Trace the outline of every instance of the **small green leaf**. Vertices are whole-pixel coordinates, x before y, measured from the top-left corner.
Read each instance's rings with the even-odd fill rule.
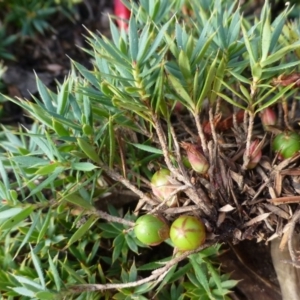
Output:
[[[14,207],[16,208],[11,208],[0,212],[0,220],[3,219],[5,219],[10,218],[15,216],[22,211],[23,211],[23,208],[19,207]]]
[[[52,184],[53,184],[54,180],[61,174],[64,169],[64,167],[57,167],[51,175],[43,181],[41,182],[32,189],[30,193],[26,198],[28,198],[38,193],[46,187]],[[33,183],[35,179],[32,179],[32,181]],[[40,175],[36,175],[37,178]]]
[[[82,226],[78,228],[78,229],[70,238],[67,244],[67,248],[68,247],[72,244],[80,239],[86,232],[90,230],[90,229],[98,218],[94,216],[91,216]]]
[[[265,60],[261,62],[261,67],[264,68],[264,67],[280,60],[284,57],[285,54],[296,49],[299,49],[300,47],[300,41],[298,41],[290,45],[286,46],[282,48],[276,52],[268,56]]]
[[[263,71],[260,63],[255,63],[252,67],[251,69],[253,78],[253,81],[257,82],[261,79],[262,73]]]
[[[123,247],[125,243],[125,238],[123,233],[121,233],[114,239],[113,244],[113,248],[114,248],[112,256],[112,261],[115,262],[119,257],[121,253]]]
[[[67,80],[65,80],[60,88],[59,92],[57,96],[57,106],[56,111],[58,115],[62,115],[63,116],[68,112],[69,104],[68,98],[69,94],[69,91],[68,91],[71,80],[69,77]]]
[[[44,165],[48,166],[50,164],[50,160],[43,159],[38,157],[30,156],[15,156],[10,158],[13,161],[19,164],[24,167],[29,167],[46,166]]]
[[[192,100],[187,92],[180,82],[176,77],[169,73],[168,75],[168,79],[169,79],[172,85],[175,90],[176,93],[189,107],[193,109],[194,108],[194,104]]]
[[[238,283],[240,281],[236,280],[225,280],[227,281],[223,281],[221,284],[222,288],[227,289],[231,289],[235,287]]]
[[[94,208],[94,206],[77,194],[75,193],[74,193],[63,197],[60,201],[65,200],[80,207],[84,209],[91,210],[95,209]]]
[[[262,54],[261,61],[264,61],[267,57],[268,56],[270,47],[272,34],[271,32],[270,15],[270,10],[268,10],[265,22],[264,21],[262,32],[262,41],[261,45],[262,49],[261,50]]]
[[[82,128],[84,134],[90,136],[88,135],[92,135],[93,133],[93,128],[92,126],[88,124],[84,124]]]
[[[246,88],[241,84],[239,84],[239,87],[241,91],[244,96],[248,101],[250,104],[251,100],[251,97],[247,89],[248,88]]]
[[[199,259],[197,254],[194,254],[189,257],[189,258],[195,272],[196,277],[199,282],[203,287],[207,293],[211,298],[213,298],[211,293],[208,281],[207,274],[204,270],[204,268],[202,264],[199,264]]]
[[[142,144],[138,144],[134,143],[135,144],[131,144],[135,147],[144,151],[152,153],[157,154],[163,155],[163,151],[160,149],[150,146]]]
[[[91,171],[98,167],[91,163],[87,162],[79,162],[77,163],[73,163],[71,164],[71,168],[79,171],[84,171],[86,172]]]
[[[250,65],[252,66],[256,63],[254,51],[248,36],[248,34],[244,26],[245,25],[241,25],[245,44],[245,45],[247,49],[249,55],[250,61]]]
[[[41,229],[40,229],[37,241],[38,244],[44,237],[49,228],[49,226],[51,219],[53,216],[52,210],[50,209],[47,214],[45,219],[43,220],[43,224]]]
[[[30,299],[34,299],[35,295],[36,294],[32,291],[24,287],[15,287],[11,288],[12,290],[22,296],[26,296],[32,298]]]
[[[251,85],[251,80],[250,80],[242,75],[233,71],[234,70],[229,70],[230,74],[234,76],[235,78],[244,83]]]
[[[43,288],[44,290],[46,285],[45,282],[44,275],[42,269],[42,268],[40,260],[34,252],[30,244],[31,254],[31,256],[33,264],[38,275],[39,279],[40,282]]]
[[[82,65],[81,64],[77,62],[72,60],[72,62],[78,70],[82,75],[85,78],[93,85],[96,87],[99,87],[100,83],[100,82],[97,78],[97,77],[93,75],[91,71],[90,71]]]
[[[212,92],[209,98],[212,104],[215,103],[217,96],[217,94],[215,94],[221,90],[221,88],[223,79],[225,75],[226,64],[225,60],[226,60],[224,56],[223,56],[221,61],[216,71],[216,76],[213,83]]]
[[[74,279],[79,283],[83,284],[87,284],[87,283],[83,278],[81,275],[77,274],[77,272],[72,268],[68,266],[67,262],[60,260],[58,260],[58,261],[63,269],[65,269],[65,271],[69,274],[67,275]]]
[[[164,288],[167,283],[168,285],[168,283],[170,279],[173,275],[177,267],[177,264],[176,264],[170,268],[167,274],[164,278],[160,284],[156,289],[156,294],[157,294]]]
[[[37,168],[39,169],[33,174],[40,175],[47,175],[54,172],[54,170],[61,164],[58,162],[56,162],[54,163]]]
[[[190,67],[190,63],[188,58],[186,54],[182,49],[179,54],[178,61],[179,68],[183,75],[186,80],[190,80],[192,76],[191,68]]]
[[[277,93],[276,94],[276,95],[265,103],[260,106],[255,112],[256,113],[272,105],[281,99],[284,94],[286,98],[290,97],[292,95],[286,94],[289,89],[291,89],[291,86],[288,86],[284,88]],[[295,89],[290,91],[290,94],[292,94],[296,92],[296,90]]]
[[[215,78],[216,69],[216,65],[218,58],[217,54],[214,60],[210,66],[206,78],[205,76],[205,80],[200,96],[198,100],[197,99],[196,111],[200,112],[204,99],[205,99],[212,88],[212,84]]]
[[[129,23],[129,47],[132,60],[136,62],[137,61],[138,49],[139,43],[138,45],[138,40],[137,25],[135,19],[132,14]]]
[[[25,208],[24,208],[18,213],[12,216],[7,220],[0,225],[0,230],[12,229],[15,226],[26,219],[32,212],[34,210],[34,206],[32,205]],[[3,213],[2,211],[1,213]]]
[[[81,149],[90,159],[99,164],[100,164],[100,159],[97,153],[92,145],[91,145],[85,140],[81,138],[77,138],[77,140],[78,144]]]
[[[35,230],[40,217],[41,211],[40,211],[36,214],[32,214],[34,217],[33,221],[28,231],[25,236],[22,240],[22,242],[19,247],[17,251],[16,251],[14,255],[14,260],[17,257],[21,249],[26,245],[28,241],[31,237],[34,231]]]
[[[47,89],[43,83],[38,77],[35,73],[36,79],[37,87],[40,95],[48,111],[53,112],[55,112],[56,111],[52,103],[53,99],[52,101],[51,96]]]
[[[54,263],[49,253],[48,255],[48,260],[50,269],[48,270],[52,273],[54,280],[57,291],[58,290],[59,292],[63,284],[58,272],[57,268]]]
[[[56,133],[60,136],[70,136],[70,134],[68,130],[64,127],[62,123],[57,120],[53,118],[52,119],[52,126]]]
[[[40,291],[36,293],[35,296],[37,299],[46,300],[52,300],[57,299],[58,296],[57,293],[55,293],[48,291]]]
[[[23,276],[15,275],[12,276],[18,281],[18,282],[27,286],[31,286],[34,290],[40,290],[44,288],[40,285],[40,284],[35,281]]]

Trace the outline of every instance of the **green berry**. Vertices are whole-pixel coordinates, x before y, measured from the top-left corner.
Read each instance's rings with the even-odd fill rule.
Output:
[[[278,154],[285,159],[292,157],[294,154],[300,150],[300,135],[295,132],[285,132],[277,135],[273,141],[273,150],[280,153]]]
[[[182,251],[193,250],[201,246],[205,241],[206,236],[205,227],[201,220],[193,216],[183,215],[176,219],[171,226],[170,231],[170,237],[174,245],[177,249]]]
[[[154,215],[146,215],[139,217],[136,222],[134,229],[135,234],[138,239],[138,240],[147,245],[153,246],[157,245],[161,243],[168,238],[169,238],[169,227],[167,223],[164,219],[163,217]]]
[[[169,178],[171,175],[170,171],[167,169],[162,169],[158,171],[152,176],[151,183],[153,193],[160,201],[164,201],[164,200],[169,198],[169,197],[176,189],[169,180]],[[177,195],[175,195],[169,199],[166,204],[171,207],[173,207],[177,205]]]

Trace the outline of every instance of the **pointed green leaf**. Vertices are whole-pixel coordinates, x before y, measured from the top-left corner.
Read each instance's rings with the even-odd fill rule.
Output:
[[[190,66],[190,63],[188,58],[186,54],[182,49],[179,54],[178,60],[178,64],[181,71],[185,79],[188,80],[191,78],[192,74]]]
[[[132,60],[136,62],[137,61],[138,49],[139,44],[138,43],[138,39],[137,26],[136,21],[133,15],[132,15],[129,22],[129,47]]]
[[[12,216],[7,220],[3,222],[0,226],[0,230],[12,229],[15,226],[26,219],[32,212],[34,210],[34,206],[32,205],[22,209],[19,213],[13,216]],[[2,211],[1,213],[3,213]]]
[[[43,289],[45,289],[46,284],[45,283],[44,275],[42,269],[41,263],[40,260],[34,252],[30,244],[31,254],[31,256],[33,264],[38,275],[38,277]]]
[[[208,93],[210,92],[212,88],[212,84],[215,78],[216,69],[216,65],[218,58],[218,56],[216,56],[214,60],[210,66],[206,77],[205,78],[204,86],[203,86],[199,99],[197,100],[196,109],[197,112],[201,111],[201,107],[205,98],[206,98]]]
[[[133,146],[144,151],[157,154],[163,155],[163,151],[160,149],[150,146],[142,144],[140,144],[132,143]]]
[[[50,95],[50,94],[47,89],[43,83],[38,77],[35,73],[36,79],[37,87],[42,100],[44,103],[47,110],[51,112],[55,112],[56,111],[52,103],[53,100],[52,99]]]
[[[187,92],[181,84],[179,80],[176,77],[169,73],[168,75],[168,79],[169,79],[178,96],[190,107],[193,109],[194,108],[194,104],[192,100]]]
[[[93,146],[91,145],[85,140],[81,138],[77,138],[77,140],[78,144],[81,149],[90,159],[99,164],[101,162],[99,157]]]
[[[268,56],[268,58],[262,62],[261,63],[261,67],[264,68],[264,67],[280,60],[284,57],[285,54],[296,49],[300,48],[300,41],[297,41],[297,42],[291,45],[286,46],[280,49],[276,52]]]
[[[250,65],[253,66],[256,62],[255,58],[254,54],[255,55],[253,51],[254,51],[252,47],[251,43],[249,39],[248,34],[244,26],[242,24],[242,29],[245,45],[247,49],[247,51],[249,55],[250,61]]]
[[[82,238],[83,235],[87,233],[86,232],[90,230],[90,229],[97,220],[98,218],[94,216],[91,216],[82,226],[78,228],[76,232],[72,235],[68,241],[67,246],[68,247],[75,242]]]
[[[77,163],[73,163],[71,164],[71,168],[79,171],[84,171],[86,172],[91,171],[98,167],[91,163],[87,162],[79,162]]]
[[[35,293],[27,288],[23,287],[12,287],[11,289],[15,292],[22,296],[26,296],[32,298],[30,299],[34,299],[35,295]]]
[[[268,10],[265,22],[264,22],[262,30],[262,41],[261,45],[262,49],[261,50],[262,54],[261,61],[263,62],[267,57],[268,56],[270,47],[272,34],[271,32],[270,15],[270,10]]]
[[[63,285],[62,281],[59,275],[57,268],[54,263],[49,253],[48,255],[49,269],[50,272],[52,273],[55,284],[57,291],[61,291],[60,290]]]
[[[70,194],[63,197],[60,201],[65,200],[84,209],[91,210],[95,209],[94,208],[94,206],[77,194],[75,193],[71,194]]]
[[[11,208],[0,212],[0,220],[3,219],[11,218],[15,216],[22,211],[23,211],[23,208],[19,207],[14,207],[16,208]]]

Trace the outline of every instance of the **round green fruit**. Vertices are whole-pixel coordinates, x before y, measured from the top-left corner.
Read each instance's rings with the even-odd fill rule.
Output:
[[[139,241],[140,241],[145,244],[150,246],[154,246],[158,245],[168,238],[169,238],[169,227],[167,223],[164,219],[163,217],[147,214],[149,215],[144,215],[138,218],[135,225],[134,230],[135,234]]]
[[[274,138],[273,143],[273,150],[280,153],[279,154],[280,156],[285,159],[292,157],[294,154],[300,150],[300,135],[295,132],[285,132],[279,134]]]
[[[170,171],[167,169],[162,169],[158,171],[152,176],[151,183],[153,193],[160,201],[164,201],[164,200],[169,198],[172,193],[176,190],[176,187],[172,185],[172,183],[168,180],[171,175]],[[176,206],[177,202],[177,195],[174,195],[168,200],[166,204],[171,207],[172,207]]]
[[[201,220],[193,216],[183,215],[176,219],[171,226],[170,231],[170,237],[174,245],[178,250],[185,251],[190,250],[194,250],[201,246],[205,241],[206,235],[205,226]]]

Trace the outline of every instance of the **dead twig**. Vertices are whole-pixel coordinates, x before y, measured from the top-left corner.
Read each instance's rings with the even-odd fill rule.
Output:
[[[187,251],[179,256],[172,259],[168,262],[162,267],[153,271],[151,275],[145,278],[132,282],[125,283],[107,284],[81,284],[74,286],[69,287],[69,292],[78,293],[96,291],[100,291],[112,289],[119,289],[135,287],[155,280],[155,285],[161,281],[162,281],[172,267],[189,256],[190,255],[198,252],[213,245],[220,241],[216,240],[211,241],[207,242],[195,250],[191,251]]]
[[[126,226],[134,227],[135,223],[127,220],[123,218],[119,217],[116,217],[109,214],[103,211],[99,210],[91,210],[93,211],[89,211],[88,214],[93,215],[95,215],[99,217],[108,221],[109,222],[113,222],[122,224]]]
[[[161,146],[166,164],[171,173],[180,181],[182,181],[188,187],[185,192],[195,204],[197,204],[202,211],[208,216],[214,214],[215,212],[209,200],[204,191],[200,188],[196,190],[194,186],[191,183],[188,177],[184,177],[173,165],[170,158],[169,152],[167,147],[166,138],[163,131],[160,121],[157,115],[153,113],[152,117],[154,124],[156,128],[157,135]]]

